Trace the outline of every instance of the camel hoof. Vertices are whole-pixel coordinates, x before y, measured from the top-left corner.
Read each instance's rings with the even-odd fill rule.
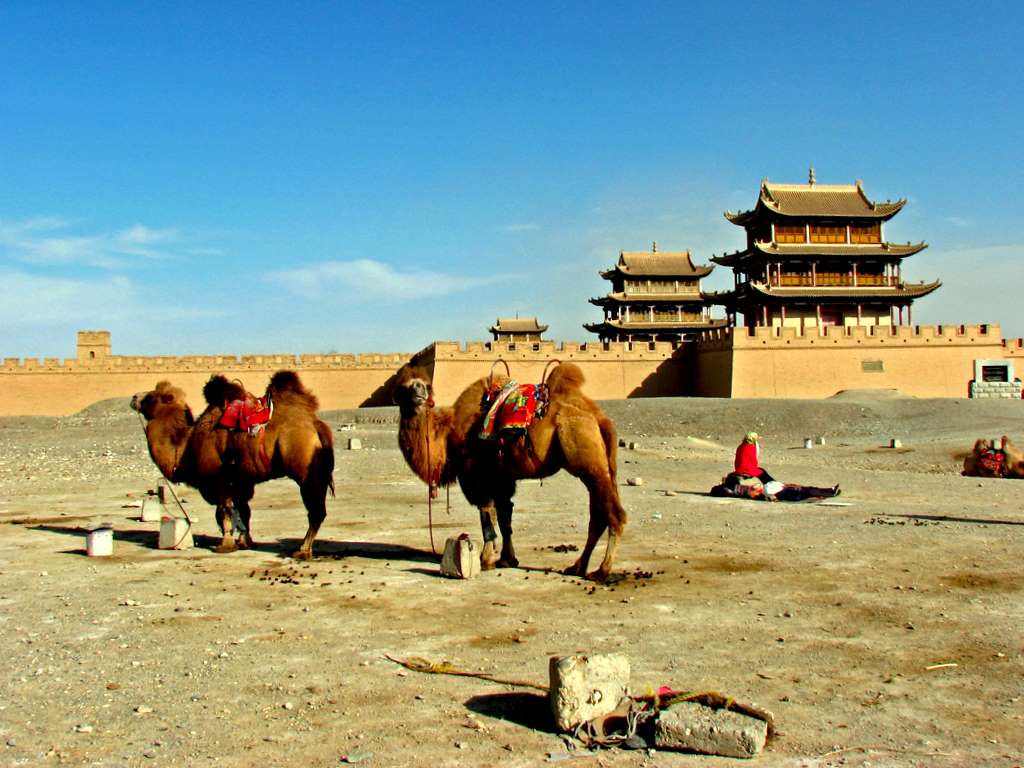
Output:
[[[568,576],[581,576],[578,564],[574,564],[562,570],[561,573]]]
[[[494,570],[498,564],[497,561],[487,561],[481,560],[481,570],[484,571]]]
[[[252,548],[253,544],[252,538],[248,536],[244,536],[236,540],[237,548],[243,550],[247,550]]]
[[[499,559],[496,564],[497,568],[515,568],[519,566],[519,562],[518,559],[513,557],[508,559],[504,558]]]
[[[312,553],[313,552],[300,549],[291,554],[293,558],[299,560],[313,560]]]
[[[225,541],[214,548],[214,552],[219,553],[229,553],[237,551],[238,547],[235,541]]]

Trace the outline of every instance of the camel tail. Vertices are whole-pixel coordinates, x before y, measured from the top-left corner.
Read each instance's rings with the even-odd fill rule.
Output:
[[[225,403],[244,398],[246,393],[241,384],[236,381],[230,381],[222,374],[212,375],[203,388],[203,396],[209,406],[223,407]]]
[[[547,379],[550,395],[554,397],[559,394],[581,389],[585,379],[582,371],[579,366],[573,363],[560,363],[552,370]]]
[[[292,393],[304,399],[312,410],[318,410],[319,404],[315,395],[305,388],[296,372],[289,370],[280,370],[273,375],[267,387],[267,393],[272,399],[286,393]]]
[[[617,463],[617,451],[618,443],[616,430],[613,421],[604,415],[599,421],[599,427],[605,446],[609,469],[613,485],[616,485]]]

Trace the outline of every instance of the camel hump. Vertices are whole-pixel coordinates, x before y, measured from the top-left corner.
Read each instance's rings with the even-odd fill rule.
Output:
[[[548,377],[547,382],[551,395],[580,389],[584,383],[585,379],[582,369],[574,363],[559,363],[551,372]]]
[[[287,370],[282,370],[275,373],[271,378],[267,388],[267,395],[274,399],[278,399],[283,395],[289,393],[296,395],[305,400],[311,409],[315,411],[319,408],[318,400],[313,393],[306,389],[295,371]]]
[[[203,395],[208,405],[222,407],[225,403],[245,398],[246,393],[243,386],[238,381],[229,381],[224,375],[218,374],[212,376],[203,388]]]

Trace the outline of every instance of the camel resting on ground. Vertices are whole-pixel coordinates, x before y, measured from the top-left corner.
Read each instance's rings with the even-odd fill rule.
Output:
[[[484,569],[518,566],[512,542],[512,499],[518,479],[547,477],[563,469],[582,480],[589,493],[589,527],[586,543],[577,561],[564,572],[584,577],[593,549],[607,529],[610,535],[602,565],[588,577],[601,581],[608,579],[627,519],[616,484],[616,435],[613,423],[582,391],[583,375],[577,364],[563,363],[554,368],[547,381],[549,401],[545,414],[528,427],[526,436],[502,448],[478,438],[486,414],[481,405],[491,385],[502,386],[509,380],[505,377],[483,378],[470,385],[451,407],[434,408],[431,378],[425,369],[406,364],[396,375],[394,398],[400,409],[399,445],[410,468],[429,486],[449,485],[457,479],[468,501],[479,508],[484,540],[481,562]],[[497,557],[495,523],[502,536],[501,556]]]
[[[1008,437],[1003,436],[998,447],[992,439],[980,438],[976,441],[972,450],[964,459],[962,475],[980,477],[1000,477],[1020,479],[1024,479],[1024,453],[1015,447]]]
[[[247,395],[242,385],[214,375],[203,389],[208,408],[195,420],[181,389],[161,380],[153,391],[135,394],[130,405],[145,418],[147,442],[152,459],[168,481],[185,483],[199,491],[205,500],[216,507],[216,518],[224,538],[215,551],[226,552],[252,547],[249,504],[257,483],[286,476],[297,482],[307,512],[308,529],[300,548],[292,555],[299,559],[311,559],[314,539],[326,515],[326,493],[334,490],[332,474],[334,465],[333,441],[330,427],[316,416],[318,401],[293,371],[279,371],[272,376],[266,392],[274,406],[272,417],[259,436],[218,426],[226,404]],[[233,517],[241,533],[236,541],[232,534]]]

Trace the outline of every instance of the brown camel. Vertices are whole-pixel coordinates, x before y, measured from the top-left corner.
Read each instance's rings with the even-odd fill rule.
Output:
[[[1017,449],[1007,436],[1003,436],[998,447],[992,439],[980,438],[976,441],[972,450],[964,459],[962,475],[980,477],[1001,477],[1019,479],[1024,479],[1024,452]]]
[[[168,481],[185,483],[198,490],[205,500],[216,507],[216,517],[224,538],[215,551],[226,552],[252,547],[249,504],[256,484],[286,476],[299,484],[301,497],[307,510],[308,530],[295,558],[311,560],[314,537],[326,516],[326,492],[334,490],[332,475],[334,465],[333,442],[330,427],[316,417],[318,402],[314,395],[305,389],[296,373],[282,370],[272,376],[266,392],[273,404],[273,416],[258,436],[218,426],[226,404],[247,395],[240,384],[228,381],[224,376],[213,376],[203,389],[208,406],[198,419],[194,419],[182,390],[166,381],[159,382],[154,390],[134,395],[130,405],[145,418],[147,442],[152,459]]]
[[[599,568],[587,577],[600,581],[607,580],[627,518],[616,485],[616,435],[614,425],[596,404],[582,393],[583,375],[578,365],[567,363],[558,365],[547,379],[549,403],[544,415],[529,426],[526,436],[500,449],[493,442],[478,439],[485,413],[480,404],[492,383],[501,386],[509,380],[505,377],[483,378],[470,385],[451,407],[434,408],[431,377],[424,369],[407,364],[396,374],[394,398],[400,409],[399,445],[411,470],[432,487],[459,482],[467,501],[479,508],[484,540],[481,562],[484,569],[518,566],[512,542],[512,501],[517,479],[549,477],[563,468],[581,480],[589,492],[589,531],[582,554],[564,573],[583,577],[597,542],[608,528],[609,537],[605,556]],[[502,535],[501,558],[497,558],[495,521]]]

